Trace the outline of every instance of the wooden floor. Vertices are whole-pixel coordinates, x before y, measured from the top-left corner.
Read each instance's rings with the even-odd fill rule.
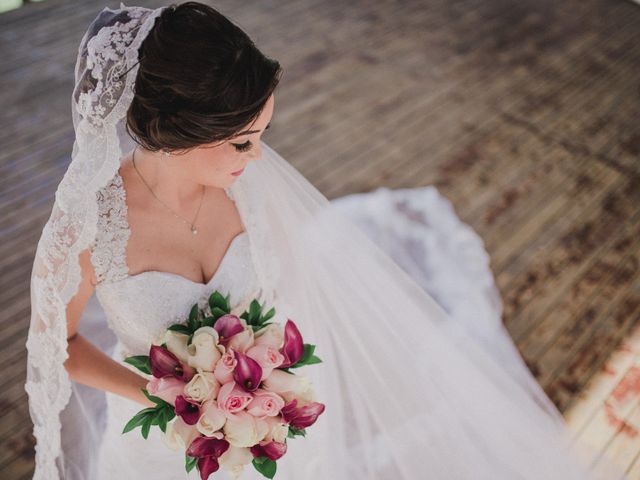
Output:
[[[623,0],[529,0],[337,1],[333,0],[236,2],[225,0],[214,5],[243,27],[267,54],[280,60],[286,72],[277,92],[274,118],[265,140],[330,197],[378,188],[434,185],[452,201],[458,214],[484,238],[504,302],[504,321],[533,372],[579,436],[623,465],[634,479],[640,479],[640,144],[640,5]],[[0,361],[6,366],[0,390],[0,477],[15,479],[32,478],[33,441],[24,388],[26,332],[29,320],[29,274],[36,244],[51,207],[54,191],[67,165],[73,140],[70,104],[75,56],[82,33],[105,3],[96,1],[49,0],[0,15],[0,266]],[[140,5],[161,6],[161,2],[137,1]]]

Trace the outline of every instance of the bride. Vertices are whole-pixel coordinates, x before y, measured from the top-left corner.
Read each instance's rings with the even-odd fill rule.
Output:
[[[177,430],[169,428],[166,438],[155,427],[145,441],[137,430],[122,434],[125,423],[142,408],[154,405],[140,392],[149,380],[122,360],[129,355],[145,355],[170,324],[183,320],[194,302],[202,305],[214,289],[227,292],[237,306],[255,297],[277,309],[277,320],[294,319],[306,340],[315,344],[322,363],[307,368],[318,399],[327,407],[306,436],[287,440],[287,453],[278,460],[276,478],[283,479],[583,480],[625,478],[613,465],[596,459],[584,446],[573,443],[560,415],[528,371],[500,322],[499,300],[480,239],[460,221],[434,188],[386,190],[329,201],[262,139],[275,113],[275,89],[282,71],[278,62],[263,55],[242,30],[212,8],[194,1],[153,10],[140,7],[104,8],[92,22],[79,47],[72,104],[76,136],[70,165],[58,188],[52,211],[38,244],[31,279],[32,314],[28,340],[27,392],[36,441],[36,479],[157,479],[198,478],[196,470],[186,474],[184,449],[170,449],[170,440],[186,442]],[[211,478],[232,478],[232,469],[246,479],[265,478],[236,454],[228,454]],[[452,260],[463,250],[468,267]]]

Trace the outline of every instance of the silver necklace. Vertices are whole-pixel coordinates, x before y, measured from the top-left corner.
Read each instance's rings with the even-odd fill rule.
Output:
[[[195,235],[199,232],[195,226],[195,222],[199,213],[203,200],[206,189],[203,185],[203,191],[201,197],[199,206],[194,218],[192,222],[179,215],[158,197],[147,183],[137,168],[134,157],[137,147],[135,147],[132,156],[132,161],[134,168],[142,181],[154,197],[163,205],[177,218],[189,225],[193,235]]]

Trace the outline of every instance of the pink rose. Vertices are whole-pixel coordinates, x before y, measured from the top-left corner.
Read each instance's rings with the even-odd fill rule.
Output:
[[[215,366],[214,373],[215,378],[217,379],[219,383],[224,384],[228,383],[233,381],[233,371],[237,364],[237,360],[235,357],[233,350],[227,350]]]
[[[268,345],[273,347],[279,350],[284,344],[284,331],[282,327],[275,323],[273,323],[255,332],[254,338],[254,345]]]
[[[239,412],[245,408],[253,399],[253,395],[240,387],[234,380],[230,382],[226,383],[220,388],[217,399],[218,408],[228,415]]]
[[[160,398],[173,405],[175,405],[175,400],[178,395],[182,395],[185,387],[185,382],[173,376],[165,376],[160,378],[154,377],[147,383],[147,390],[149,394]]]
[[[266,378],[263,383],[264,388],[272,392],[276,392],[286,399],[285,395],[282,393],[289,392],[295,396],[302,394],[308,390],[311,386],[309,378],[303,374],[297,374],[289,373],[283,370],[278,369],[274,369],[269,377]]]
[[[267,391],[263,389],[258,389],[253,393],[254,397],[253,400],[247,405],[247,412],[256,417],[261,418],[268,416],[277,416],[282,408],[284,407],[285,403],[284,399],[275,393]]]
[[[279,352],[277,348],[267,344],[261,344],[257,345],[255,344],[247,350],[246,354],[257,362],[262,368],[262,375],[261,380],[263,380],[271,374],[272,370],[282,364],[285,358],[283,354]]]

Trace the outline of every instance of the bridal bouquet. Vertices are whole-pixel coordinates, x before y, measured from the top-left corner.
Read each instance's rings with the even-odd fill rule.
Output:
[[[255,298],[239,317],[230,310],[229,299],[216,290],[208,298],[208,308],[201,309],[194,303],[186,323],[170,325],[160,345],[151,345],[149,355],[130,356],[124,360],[152,378],[142,392],[156,406],[141,410],[124,427],[123,434],[139,426],[146,440],[152,425],[158,426],[169,448],[185,451],[185,467],[188,473],[196,466],[203,480],[221,467],[229,471],[237,478],[249,461],[266,478],[273,478],[276,472],[276,460],[287,452],[287,438],[306,435],[306,427],[313,425],[326,406],[315,400],[315,394],[308,377],[291,372],[299,367],[322,362],[314,353],[315,345],[304,343],[296,324],[289,318],[284,326],[268,321],[276,314],[273,307],[263,315],[263,307]]]

